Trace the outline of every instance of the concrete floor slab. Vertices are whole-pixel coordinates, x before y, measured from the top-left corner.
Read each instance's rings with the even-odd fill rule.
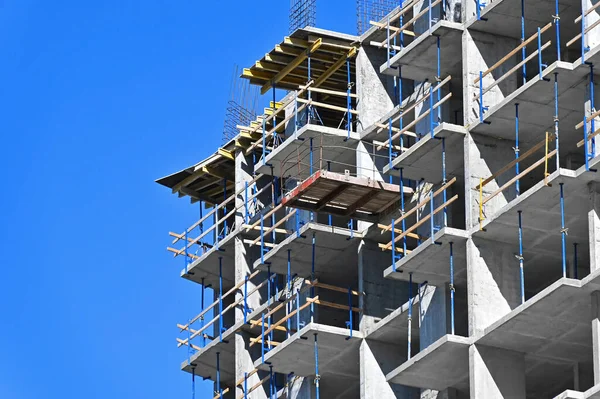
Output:
[[[463,28],[462,24],[441,20],[420,35],[387,62],[380,67],[380,73],[396,76],[398,75],[398,69],[400,65],[403,78],[419,81],[432,80],[438,75],[437,68],[437,63],[438,37],[440,42],[440,70],[443,76],[451,75],[455,80],[459,80],[463,77],[461,72],[462,64],[461,54],[462,36]]]
[[[562,252],[561,239],[560,183],[564,183],[565,225],[568,229],[568,253],[572,255],[572,243],[579,243],[578,262],[581,267],[589,264],[589,254],[586,250],[588,243],[588,223],[587,218],[588,194],[587,181],[575,178],[576,172],[564,168],[549,175],[548,181],[551,186],[547,186],[541,181],[501,208],[491,215],[487,215],[482,225],[483,231],[477,225],[470,232],[474,239],[482,239],[510,244],[515,248],[515,254],[518,253],[519,244],[518,229],[518,211],[521,211],[525,272],[525,281],[528,288],[535,292],[546,286],[558,276],[562,274],[561,265]]]
[[[318,340],[319,374],[324,378],[331,376],[354,378],[359,379],[359,346],[363,337],[361,333],[353,330],[353,337],[348,339],[350,330],[316,323],[310,323],[299,331],[270,351],[264,356],[265,363],[261,363],[262,359],[257,359],[254,366],[267,371],[271,365],[274,371],[286,374],[292,373],[304,377],[315,375],[315,361],[314,338],[316,333]]]
[[[447,123],[443,123],[434,130],[434,138],[429,133],[424,136],[407,150],[392,161],[392,168],[387,164],[383,169],[384,173],[390,173],[395,176],[400,176],[399,168],[402,168],[403,177],[408,179],[417,180],[423,179],[428,182],[436,183],[442,181],[442,138],[445,142],[447,180],[454,176],[460,176],[464,175],[464,141],[467,131],[464,127]]]
[[[218,289],[219,285],[219,257],[222,257],[223,289],[229,289],[235,285],[234,266],[235,265],[234,240],[235,236],[240,233],[241,229],[236,229],[219,241],[218,245],[211,248],[198,259],[194,260],[188,267],[180,272],[181,276],[186,279],[200,284],[204,282],[205,285],[212,285],[212,287]]]
[[[409,281],[409,273],[412,273],[412,277],[413,281],[418,283],[427,281],[430,284],[438,286],[450,281],[450,247],[449,242],[453,242],[454,267],[455,279],[463,278],[466,273],[466,248],[465,244],[469,236],[467,231],[446,227],[437,232],[434,237],[435,243],[430,239],[426,240],[409,254],[396,262],[396,270],[391,266],[384,271],[384,277],[405,281]]]
[[[589,320],[590,308],[590,292],[582,287],[581,281],[567,278],[562,278],[557,281],[485,329],[484,335],[474,343],[478,344],[526,353],[530,356],[537,356],[545,358],[570,362],[591,362],[592,345],[591,324]]]
[[[254,264],[254,267],[263,270],[267,270],[269,263],[271,272],[283,275],[287,274],[287,262],[288,250],[290,250],[291,266],[292,274],[297,274],[302,277],[311,277],[312,261],[312,239],[314,233],[315,241],[315,273],[317,278],[322,281],[335,281],[337,285],[354,284],[357,271],[357,250],[362,234],[348,229],[311,222],[301,227],[298,234],[293,234],[268,252],[264,257],[264,265],[259,258]]]
[[[235,344],[233,339],[221,341],[217,338],[211,342],[204,348],[193,355],[181,364],[181,369],[191,374],[192,372],[192,367],[195,367],[194,371],[195,375],[206,379],[210,379],[216,382],[217,366],[217,354],[219,354],[219,367],[221,386],[222,388],[235,385]]]
[[[427,389],[443,390],[452,387],[463,389],[468,386],[469,370],[469,347],[472,339],[453,335],[445,335],[434,343],[400,366],[387,374],[386,379],[391,383]]]
[[[595,385],[595,386],[591,388],[584,393],[584,398],[587,399],[600,399],[600,385]]]
[[[395,345],[406,345],[408,337],[408,314],[409,302],[407,302],[379,321],[376,321],[374,325],[370,325],[365,332],[365,339],[377,341]],[[412,323],[411,328],[413,340],[413,354],[419,350],[419,328],[418,323]],[[419,311],[419,297],[417,294],[412,301],[412,313],[416,315]]]
[[[487,6],[481,10],[481,20],[477,20],[476,15],[466,22],[466,28],[521,40],[521,0],[495,0],[486,2]],[[528,0],[525,6],[525,37],[531,36],[540,28],[552,21],[552,16],[556,14],[555,9],[555,3],[543,0]],[[559,10],[561,21],[562,36],[568,41],[577,34],[577,28],[571,21],[581,14],[581,5],[576,2],[565,0],[559,0]],[[562,21],[568,21],[565,25]]]
[[[488,111],[484,113],[484,123],[478,120],[469,127],[470,131],[476,133],[514,141],[515,135],[515,104],[519,104],[519,137],[521,143],[536,143],[543,140],[545,131],[553,131],[555,108],[554,81],[554,74],[558,73],[559,112],[560,126],[571,129],[582,120],[583,116],[582,100],[585,96],[586,86],[589,72],[579,69],[573,69],[573,64],[566,62],[555,62],[543,71],[543,77],[551,81],[540,80],[536,77],[508,95],[499,103],[490,107]],[[575,148],[575,143],[581,139],[579,135],[561,135],[561,148]]]
[[[310,176],[310,139],[313,138],[313,167],[314,171],[327,167],[327,160],[332,161],[331,170],[335,172],[342,172],[349,167],[340,164],[355,165],[356,149],[360,135],[352,131],[348,139],[348,132],[344,129],[337,129],[314,124],[308,124],[298,129],[296,134],[290,136],[267,156],[264,163],[259,161],[256,172],[260,174],[271,175],[271,164],[274,176],[292,176],[298,179],[304,179]]]

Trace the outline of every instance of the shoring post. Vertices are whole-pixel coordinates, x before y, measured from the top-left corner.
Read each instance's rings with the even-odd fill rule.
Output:
[[[455,332],[454,297],[455,297],[454,276],[454,271],[453,248],[453,242],[450,242],[450,285],[449,290],[450,288],[450,304],[451,310],[450,314],[451,320],[451,334],[454,336]]]
[[[201,278],[201,308],[203,312],[204,310],[205,302],[204,298],[205,290],[205,278]],[[204,316],[203,314],[200,318],[200,322],[201,328],[203,328],[205,324]],[[202,335],[202,346],[203,348],[206,344],[206,337],[204,333]],[[190,342],[189,338],[187,342]]]
[[[518,176],[520,172],[519,161],[519,151],[520,153],[519,144],[519,103],[515,103],[515,145],[514,149],[516,162],[515,165],[515,176]],[[520,179],[517,179],[515,183],[516,196],[520,196]]]
[[[270,375],[269,382],[269,398],[272,399],[274,398],[274,386],[273,388],[274,382],[273,367],[271,364],[269,367],[269,377]]]
[[[524,4],[525,0],[521,0],[521,44],[524,43],[525,39],[525,8]],[[523,85],[525,85],[527,80],[526,73],[526,62],[524,62],[522,68],[522,75]],[[526,60],[526,46],[523,46],[521,50],[522,61]],[[538,34],[539,36],[539,32],[538,30]],[[538,49],[539,51],[539,46]]]
[[[328,215],[328,225],[331,226],[332,224],[332,216],[330,212]],[[331,161],[327,160],[327,171],[329,172],[331,169]]]
[[[428,11],[429,27],[429,31],[431,31],[432,25],[432,11],[431,0],[428,0]]]
[[[538,34],[537,38],[538,48],[538,57],[539,75],[539,79],[542,80],[543,78],[543,68],[547,67],[547,65],[542,63],[542,51],[541,34],[541,30],[538,26],[537,30]]]
[[[192,399],[195,399],[195,366],[192,366]],[[189,343],[189,340],[188,341]]]
[[[408,309],[408,313],[407,322],[408,326],[407,337],[407,360],[410,360],[412,355],[411,351],[412,329],[412,300],[413,302],[412,293],[412,271],[409,274],[409,290]]]
[[[311,119],[312,111],[312,106],[311,102],[312,98],[312,94],[311,89],[307,90],[308,103],[307,112],[306,111],[307,117],[307,124],[309,124]],[[307,82],[311,82],[311,56],[309,51],[307,58]]]
[[[434,116],[433,118],[434,110],[434,95],[433,91],[434,87],[435,87],[433,83],[430,84],[429,103],[429,120],[430,134],[431,138],[434,138]],[[421,137],[420,134],[419,137]]]
[[[392,260],[392,268],[393,272],[396,272],[396,262],[397,258],[396,255],[395,234],[395,218],[391,218],[391,228],[392,226],[391,233],[391,238],[392,246],[391,250]]]
[[[245,276],[244,287],[244,306],[243,310],[244,320],[244,324],[248,323],[247,322],[248,305],[247,302],[247,291],[248,275]]]
[[[437,67],[436,86],[441,83],[441,55],[440,36],[437,36]],[[438,105],[437,110],[437,118],[436,127],[440,124],[442,120],[442,112],[441,105]],[[441,87],[437,91],[437,104],[441,103]],[[432,131],[432,138],[433,136],[433,129]]]
[[[405,212],[405,205],[403,189],[404,188],[403,177],[403,168],[400,168],[400,186],[401,208],[401,215],[403,216]],[[407,252],[407,244],[406,235],[403,239],[403,256],[405,256]],[[402,231],[406,231],[406,222],[404,218],[401,223],[402,223]]]
[[[294,108],[294,136],[295,140],[297,138],[298,126],[299,121],[298,120],[298,92],[296,89],[295,93]]]
[[[352,338],[353,328],[353,317],[352,296],[352,290],[350,286],[348,289],[348,297],[349,315],[349,319],[346,323],[349,329],[349,337],[346,339]]]
[[[488,107],[485,107],[483,103],[483,71],[480,71],[479,76],[479,114],[480,122],[483,123],[483,119],[484,111],[488,111]]]
[[[588,49],[585,45],[586,42],[585,39],[586,21],[587,17],[585,13],[586,13],[586,6],[585,8],[586,1],[581,1],[582,16],[581,25],[581,54],[582,64],[585,64],[585,54]]]
[[[292,288],[291,279],[291,249],[287,249],[287,289],[288,295],[292,296],[291,295],[291,286]],[[287,320],[287,338],[290,338],[291,325],[291,321],[289,317]],[[293,305],[289,301],[286,307],[287,311],[286,316],[290,313]]]
[[[244,374],[244,388],[243,386],[244,392],[244,399],[247,399],[248,390],[247,385],[248,374],[246,371]]]
[[[218,226],[219,224],[219,213],[217,209],[216,208],[217,205],[215,203],[215,210],[213,214],[214,232],[214,245],[218,250],[219,240]]]
[[[300,294],[299,289],[296,294],[296,330],[297,332],[300,331]]]
[[[565,226],[564,198],[564,191],[563,189],[564,183],[559,183],[560,189],[560,198],[561,220],[561,232],[562,254],[562,267],[563,277],[567,277],[566,253],[566,237],[568,230]]]
[[[261,264],[264,264],[265,245],[264,244],[264,216],[261,212],[260,219],[260,231],[261,257]]]
[[[559,4],[559,0],[555,0],[555,14],[553,17],[555,25],[556,31],[557,53],[557,61],[561,61],[560,34],[560,21]]]
[[[442,138],[442,183],[444,186],[447,182],[446,177],[446,157],[445,138]],[[444,218],[443,223],[444,227],[447,227],[447,206],[444,206],[443,212]],[[444,188],[443,193],[443,200],[444,204],[446,203],[447,199],[447,192],[446,188]]]
[[[220,399],[221,397],[222,399],[223,394],[220,383],[220,352],[218,352],[216,353],[217,363],[216,371],[217,379],[217,391]]]
[[[264,341],[265,339],[265,319],[264,312],[262,313],[261,330],[261,363],[265,364],[265,357],[264,359],[266,349]]]
[[[223,234],[222,238],[225,238],[228,233],[227,230],[228,229],[227,220],[225,217],[227,214],[227,207],[228,206],[224,205],[223,210],[223,218],[224,216],[223,223]],[[227,179],[223,179],[223,197],[224,203],[227,199]]]
[[[310,156],[309,155],[310,169],[309,167],[310,172],[310,176],[314,175],[313,174],[313,151],[314,153],[313,146],[313,137],[311,137],[310,139],[309,137]],[[314,215],[312,211],[310,213],[310,221],[312,222],[314,219]]]
[[[315,232],[313,232],[312,243],[311,269],[311,284],[315,279],[315,266],[316,244],[316,237]],[[312,323],[314,320],[314,303],[311,303],[310,307],[311,321]],[[314,298],[315,294],[315,290],[314,285],[311,285],[310,291],[311,297],[312,298]]]
[[[273,112],[273,147],[274,149],[277,143],[277,132],[275,128],[277,125],[276,108],[277,110],[276,103],[276,87],[274,82],[273,81],[272,88],[272,94],[273,108],[272,106]]]
[[[392,118],[390,117],[388,121],[388,144],[389,142],[388,149],[388,166],[390,171],[392,170],[393,166],[392,158],[393,154],[392,130],[393,126],[392,122]],[[390,172],[389,179],[389,183],[392,184],[393,182],[393,177],[391,173]]]
[[[184,251],[185,251],[184,256],[185,268],[186,274],[187,274],[189,270],[188,253],[188,232],[186,228],[185,232]]]
[[[594,65],[590,63],[590,112],[593,113],[595,112],[595,99],[594,76]],[[592,137],[590,144],[591,146],[590,157],[592,160],[595,156],[595,139],[596,138]],[[590,122],[590,132],[592,135],[595,131],[595,118],[592,118]]]
[[[560,162],[559,139],[559,117],[558,82],[558,74],[556,71],[554,74],[554,98],[555,108],[554,123],[555,143],[555,147],[557,152],[556,155],[556,170],[558,171],[560,168]]]
[[[317,333],[315,333],[314,336],[314,342],[315,364],[315,377],[314,384],[315,382],[316,399],[320,399],[320,378],[319,371],[318,350],[318,344]]]
[[[244,192],[245,190],[244,206],[245,214],[244,218],[245,220],[245,224],[247,224],[249,223],[249,219],[248,202],[248,183],[249,182],[245,181],[245,185]]]
[[[434,239],[435,234],[434,227],[434,197],[434,193],[433,188],[430,192],[430,216],[431,214],[430,221],[431,237],[432,243],[435,243],[435,237]]]
[[[525,303],[524,277],[524,266],[523,247],[522,224],[522,212],[520,209],[518,212],[518,225],[519,251],[518,258],[519,262],[520,274],[520,282],[521,304]]]
[[[222,299],[223,294],[222,287],[223,289],[222,270],[222,257],[219,257],[219,339],[221,343],[223,341],[222,337],[223,327],[223,297]]]
[[[346,61],[347,67],[347,139],[351,138],[350,137],[352,123],[351,102],[351,89],[352,85],[351,82],[350,63],[350,59],[348,56]]]
[[[576,243],[573,244],[574,250],[573,265],[573,271],[574,273],[573,278],[578,279],[578,255],[577,248],[578,244]]]
[[[387,21],[386,41],[386,48],[387,58],[386,62],[387,64],[387,68],[390,68],[390,25],[389,16],[388,14]]]
[[[263,118],[262,123],[262,161],[263,167],[266,163],[266,118]]]

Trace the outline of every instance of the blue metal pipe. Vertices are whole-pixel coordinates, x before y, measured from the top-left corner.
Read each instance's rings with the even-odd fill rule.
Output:
[[[433,188],[430,192],[430,223],[431,237],[432,243],[435,243],[435,237],[434,239],[435,234],[434,227],[434,201]]]
[[[451,321],[451,334],[454,335],[455,333],[455,320],[454,301],[455,297],[454,278],[454,271],[453,248],[453,242],[449,242],[450,248],[450,299],[451,315],[450,313]]]
[[[518,176],[520,172],[519,161],[518,163],[519,157],[519,151],[520,153],[519,146],[519,103],[516,103],[515,106],[515,150],[514,148],[516,161],[515,168],[515,175]],[[516,196],[520,196],[520,179],[517,179],[515,183]]]
[[[195,367],[192,367],[192,399],[195,399]]]
[[[312,241],[312,245],[311,268],[311,284],[315,279],[315,265],[316,243],[316,236],[314,232],[313,231]],[[311,322],[315,321],[314,320],[314,303],[311,303],[310,308],[311,318]],[[315,289],[313,285],[312,284],[310,290],[311,298],[314,298],[315,294]]]
[[[319,371],[318,350],[318,342],[317,335],[315,332],[314,337],[314,342],[315,364],[315,383],[316,399],[320,399],[320,378]]]
[[[288,295],[291,295],[291,249],[287,249],[287,285]],[[291,321],[289,317],[287,320],[287,338],[289,338],[291,334],[290,335],[291,327]],[[292,306],[288,301],[287,308],[287,314],[291,313]]]
[[[559,120],[558,85],[558,73],[554,72],[554,78],[555,76],[554,83],[555,112],[554,121],[555,140],[556,156],[556,170],[558,171],[560,168],[560,162],[559,139]]]
[[[574,248],[574,260],[573,258],[574,264],[574,278],[577,279],[578,279],[578,257],[577,248],[578,244],[576,243],[573,244]]]
[[[221,343],[222,341],[223,323],[223,304],[222,299],[223,294],[222,290],[223,286],[222,273],[222,257],[219,257],[219,339]]]
[[[524,0],[521,0],[521,43],[524,43],[525,39],[525,17]],[[524,86],[527,80],[526,75],[526,64],[524,61],[522,68],[522,78],[523,84]],[[526,46],[524,46],[521,50],[522,61],[526,60]]]
[[[205,308],[205,301],[204,297],[205,291],[205,278],[201,278],[201,311],[203,312]],[[203,314],[200,318],[201,329],[204,327],[205,323],[204,319],[204,315]],[[202,347],[204,347],[206,343],[205,341],[206,339],[205,334],[202,334]]]
[[[346,62],[347,66],[347,139],[351,138],[350,137],[352,123],[351,102],[351,83],[350,62],[350,58],[347,58]]]
[[[446,184],[447,183],[446,172],[446,157],[445,138],[442,138],[442,184]],[[444,218],[443,223],[444,227],[447,227],[447,206],[444,206]],[[447,199],[447,192],[446,188],[444,188],[443,193],[443,200],[444,204],[446,203]]]
[[[411,352],[412,330],[412,303],[413,299],[412,290],[412,271],[409,275],[409,289],[408,312],[408,316],[407,320],[408,324],[407,339],[407,360],[411,360]]]
[[[555,0],[555,12],[554,21],[556,29],[557,54],[557,60],[560,61],[561,59],[561,50],[560,43],[561,45],[560,36],[560,23],[559,0]]]
[[[563,277],[567,277],[566,253],[566,239],[567,231],[565,227],[565,223],[564,200],[564,192],[563,187],[564,183],[560,183],[560,197],[561,219],[561,228],[562,250],[562,261]]]
[[[405,209],[405,203],[403,191],[404,186],[403,179],[403,168],[400,168],[400,186],[401,208],[401,215],[404,215]],[[407,242],[406,235],[403,239],[403,256],[405,256],[407,252]],[[402,232],[406,231],[406,222],[404,218],[401,223],[402,223]]]
[[[218,352],[216,353],[217,361],[217,368],[216,372],[217,376],[217,390],[219,393],[219,398],[222,398],[223,394],[220,383],[220,352]]]

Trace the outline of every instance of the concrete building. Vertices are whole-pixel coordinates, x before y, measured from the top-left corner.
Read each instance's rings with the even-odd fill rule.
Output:
[[[600,2],[585,0],[407,0],[358,37],[309,27],[295,30],[244,72],[242,77],[274,96],[269,108],[248,126],[238,126],[239,134],[200,163],[157,181],[179,195],[201,203],[208,212],[183,232],[172,233],[174,255],[187,259],[181,277],[214,290],[214,303],[204,305],[197,316],[179,325],[178,345],[189,348],[181,369],[215,382],[214,398],[552,398],[600,398],[600,223],[599,122],[596,58],[600,61]]]

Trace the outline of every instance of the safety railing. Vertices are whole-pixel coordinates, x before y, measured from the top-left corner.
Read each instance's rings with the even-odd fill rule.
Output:
[[[378,22],[370,21],[370,24],[377,27],[381,30],[386,30],[386,38],[384,41],[377,43],[378,48],[387,48],[387,66],[389,69],[391,59],[396,53],[404,48],[404,35],[414,37],[418,36],[414,28],[415,23],[421,18],[427,15],[428,27],[428,31],[434,23],[433,14],[433,8],[439,6],[440,10],[440,15],[442,15],[443,4],[442,0],[426,0],[427,7],[415,14],[414,7],[418,6],[421,0],[408,0],[406,3],[402,0],[400,2],[400,9],[398,13],[394,15],[389,15]],[[409,16],[411,11],[414,15],[407,22],[403,20]],[[412,30],[407,29],[412,26]]]
[[[581,53],[581,63],[584,64],[586,63],[585,54],[590,51],[590,46],[587,45],[586,36],[589,33],[594,29],[600,26],[600,18],[588,26],[587,22],[587,18],[592,12],[596,10],[600,7],[600,3],[596,3],[587,8],[588,1],[581,1],[582,13],[574,21],[576,24],[579,23],[581,24],[581,29],[579,33],[566,44],[567,48],[571,46],[579,40],[581,41],[580,51]]]
[[[556,156],[558,152],[557,148],[550,150],[550,143],[556,136],[552,133],[546,132],[545,139],[535,144],[527,151],[519,156],[486,179],[480,178],[480,183],[473,189],[479,192],[479,217],[480,229],[482,229],[482,224],[485,219],[484,205],[503,192],[509,187],[514,184],[518,184],[521,179],[543,165],[544,169],[544,183],[548,185],[547,179],[549,175],[549,161],[552,157]],[[501,186],[488,195],[484,195],[484,187],[514,167],[516,167],[516,175]],[[544,156],[534,162],[522,172],[519,173],[518,164],[542,149],[544,150]],[[516,193],[520,193],[519,187]]]
[[[447,190],[457,181],[456,176],[435,190],[431,187],[426,198],[421,201],[408,211],[402,213],[400,217],[396,219],[392,219],[390,225],[378,224],[378,228],[381,228],[382,233],[391,231],[391,241],[385,244],[381,243],[378,245],[383,251],[388,250],[392,250],[392,265],[394,271],[396,271],[396,262],[404,256],[408,255],[412,251],[407,248],[407,238],[412,238],[417,240],[417,246],[421,244],[427,238],[413,232],[429,221],[430,227],[430,233],[429,238],[435,243],[434,234],[443,227],[447,227],[447,207],[458,199],[458,195],[454,195],[451,199],[447,199]],[[409,217],[414,215],[416,217],[418,213],[423,211],[429,205],[429,213],[420,218],[411,226],[407,228],[406,223]],[[441,212],[443,213],[443,218],[442,225],[436,225],[435,216]],[[443,203],[435,208],[435,199],[441,196]],[[395,246],[401,239],[403,243],[401,247]],[[402,229],[397,228],[398,223],[402,225]]]
[[[201,215],[200,219],[186,229],[181,233],[168,232],[170,236],[174,237],[172,244],[175,244],[180,241],[184,242],[183,247],[178,249],[168,246],[167,251],[174,253],[173,257],[183,256],[185,261],[186,273],[190,263],[198,259],[205,253],[214,248],[218,249],[220,241],[224,239],[230,232],[236,230],[235,222],[230,219],[239,211],[243,210],[246,225],[252,217],[261,209],[262,205],[257,201],[259,196],[272,187],[273,182],[268,183],[259,189],[256,182],[264,175],[256,175],[251,181],[245,183],[245,187],[225,199],[222,203],[215,205],[206,215]],[[242,194],[244,199],[242,204],[235,205],[235,200]],[[197,230],[198,235],[194,238],[192,234]],[[206,227],[207,222],[211,225]]]
[[[422,135],[409,131],[420,122],[429,116],[429,132],[432,138],[434,137],[434,131],[441,121],[441,106],[453,96],[450,92],[441,99],[441,89],[452,80],[450,75],[445,78],[437,82],[435,86],[431,85],[428,91],[421,96],[413,103],[406,108],[401,108],[400,114],[389,119],[387,124],[377,123],[377,133],[387,129],[389,133],[388,139],[376,146],[377,151],[391,147],[403,149],[405,144],[402,139],[404,136],[415,138],[415,140],[421,139]],[[415,111],[415,108],[427,101],[429,102],[429,107],[404,127],[402,122],[399,124],[403,127],[397,128],[392,125],[408,117],[409,113]],[[401,139],[399,148],[393,145],[393,141],[399,138]],[[436,94],[438,99],[433,99]]]
[[[194,352],[202,350],[207,344],[216,339],[223,341],[223,334],[230,326],[225,326],[224,321],[225,315],[230,313],[234,309],[241,306],[244,317],[245,324],[253,310],[248,305],[249,298],[266,286],[267,288],[267,297],[271,299],[271,293],[276,291],[275,282],[276,274],[267,271],[267,278],[263,280],[249,289],[249,284],[258,277],[261,272],[257,270],[247,276],[241,281],[224,293],[223,294],[222,271],[222,258],[219,258],[219,285],[216,300],[205,308],[202,303],[203,310],[185,324],[176,324],[181,333],[187,333],[187,338],[177,338],[178,347],[186,346],[192,351],[188,353],[190,357]],[[224,301],[235,296],[243,288],[243,296],[224,307]],[[216,336],[211,336],[206,332],[212,326],[217,332]],[[211,311],[215,315],[206,323],[205,318]],[[201,338],[201,344],[197,345],[191,341],[197,338]]]
[[[524,41],[497,62],[491,67],[485,71],[480,71],[478,78],[474,80],[474,84],[479,86],[479,119],[482,124],[484,121],[484,113],[490,109],[484,103],[484,95],[501,83],[521,68],[524,81],[526,76],[526,64],[530,61],[537,57],[539,79],[543,79],[543,70],[548,66],[542,62],[542,52],[553,43],[550,39],[542,45],[542,34],[549,30],[553,25],[553,21],[541,28],[538,27],[537,32]],[[522,53],[522,60],[501,76],[497,78],[491,83],[484,87],[484,78],[489,75],[518,53],[520,50]],[[526,46],[537,40],[537,49],[526,57]]]
[[[303,280],[304,285],[289,293],[288,297],[273,308],[261,314],[261,321],[251,321],[252,327],[260,327],[261,331],[258,337],[250,339],[250,347],[260,343],[261,347],[261,361],[265,364],[265,355],[272,349],[282,343],[274,340],[274,332],[277,331],[284,333],[287,339],[294,333],[300,330],[306,323],[306,319],[301,318],[301,312],[310,307],[310,321],[314,320],[315,306],[319,306],[348,312],[348,319],[345,323],[348,330],[348,340],[353,336],[354,313],[360,313],[362,309],[353,305],[353,298],[362,294],[351,288],[344,288],[329,284],[322,283],[316,280]],[[321,299],[320,296],[315,294],[314,288],[347,294],[348,298],[347,304],[342,304]],[[285,315],[275,322],[274,318],[276,313],[285,308]],[[310,289],[310,295],[303,300],[300,295]],[[295,329],[292,325],[292,318],[295,318]],[[287,287],[292,287],[289,283]]]

